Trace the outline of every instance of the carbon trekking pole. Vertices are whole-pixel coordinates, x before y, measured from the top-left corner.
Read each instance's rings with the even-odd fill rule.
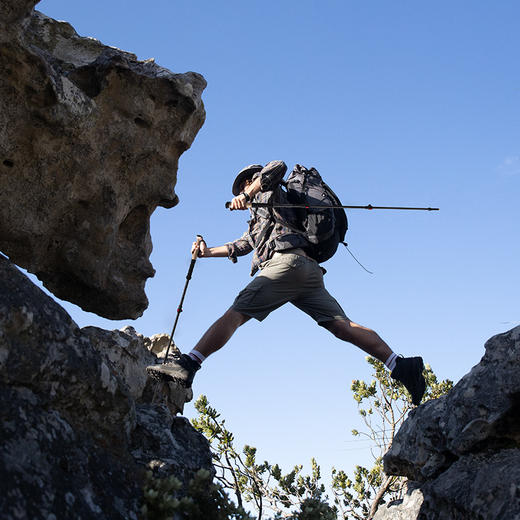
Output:
[[[196,241],[196,245],[192,253],[192,257],[186,278],[186,282],[184,288],[178,308],[172,331],[170,336],[166,354],[162,363],[166,363],[168,358],[170,348],[172,344],[174,334],[179,320],[180,314],[183,310],[182,308],[188,285],[191,278],[198,255],[200,244],[203,240],[203,238],[201,235],[197,235]]]
[[[246,207],[251,208],[251,207],[279,208],[290,208],[313,209],[354,209],[377,210],[404,210],[427,211],[438,211],[440,208],[424,207],[389,206],[374,206],[370,204],[366,205],[320,205],[298,204],[280,204],[250,202],[246,203]],[[232,202],[229,201],[225,203],[225,207],[229,209]]]

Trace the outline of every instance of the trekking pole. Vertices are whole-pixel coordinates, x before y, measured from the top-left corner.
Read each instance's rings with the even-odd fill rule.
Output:
[[[183,310],[182,308],[188,285],[191,278],[200,247],[200,243],[203,241],[203,237],[201,235],[197,235],[196,241],[196,245],[192,253],[192,257],[186,278],[186,282],[184,288],[179,305],[177,309],[177,313],[169,340],[169,341],[165,357],[164,358],[163,363],[167,362],[169,351],[172,344],[174,334],[179,320],[180,314]]]
[[[355,209],[378,210],[400,210],[433,211],[438,211],[440,208],[424,207],[414,207],[392,206],[374,206],[370,204],[366,205],[319,205],[297,204],[280,204],[251,202],[246,203],[246,207],[251,208],[259,207],[272,208],[290,208],[313,209]],[[229,201],[225,203],[225,208],[230,208],[231,202]]]

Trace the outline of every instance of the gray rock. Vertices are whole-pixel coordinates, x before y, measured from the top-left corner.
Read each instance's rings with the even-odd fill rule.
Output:
[[[36,391],[42,405],[59,411],[64,418],[89,433],[96,439],[103,439],[123,445],[129,441],[129,436],[135,425],[135,406],[126,385],[107,358],[91,347],[88,337],[83,335],[80,330],[65,311],[24,276],[8,260],[0,256],[0,383],[10,387],[25,387]]]
[[[21,0],[17,2],[14,1],[10,2],[0,2],[0,26],[4,26],[7,30],[12,25],[21,22],[30,15],[32,10],[39,0]]]
[[[163,359],[168,349],[168,344],[170,347],[169,355],[179,357],[181,353],[174,343],[174,342],[170,345],[170,336],[166,334],[156,334],[145,340],[145,345],[148,349],[159,357]]]
[[[174,396],[174,403],[151,403],[152,385],[145,378],[143,366],[158,359],[145,346],[149,341],[130,328],[111,332],[91,327],[80,329],[60,306],[38,288],[10,262],[0,254],[0,507],[3,519],[32,518],[137,519],[141,500],[144,472],[151,468],[157,476],[175,475],[185,485],[200,467],[214,473],[207,440],[191,427],[186,419],[172,415],[171,409],[187,395],[185,389],[167,388]]]
[[[141,400],[148,379],[146,372],[146,366],[156,363],[157,359],[144,345],[144,337],[136,332],[132,327],[126,327],[121,330],[108,331],[97,327],[84,327],[80,332],[87,337],[94,348],[110,361],[111,368],[119,374],[126,385],[131,396],[135,400]]]
[[[504,449],[494,454],[486,453],[465,456],[451,465],[448,470],[432,480],[421,483],[413,482],[409,484],[408,491],[402,499],[379,507],[373,520],[513,520],[520,520],[520,449]]]
[[[419,518],[419,514],[424,501],[424,496],[420,489],[413,483],[408,482],[407,490],[403,498],[390,503],[381,505],[378,509],[372,520],[410,520]]]
[[[498,519],[516,520],[520,518],[520,449],[503,449],[493,453],[488,451],[466,455],[451,465],[447,471],[431,482],[423,489],[423,493],[427,496],[426,505],[421,512],[429,519],[439,519],[450,518],[491,520]]]
[[[82,432],[81,427],[74,426],[58,411],[51,408],[28,387],[10,387],[2,385],[0,396],[0,412],[2,418],[0,452],[0,507],[3,519],[94,519],[110,518],[119,519],[136,519],[142,493],[138,477],[133,473],[138,469],[122,463],[119,457],[113,453],[113,449],[104,449],[89,435]]]
[[[181,481],[187,482],[199,468],[212,468],[211,456],[207,440],[201,435],[194,435],[194,430],[186,418],[173,416],[165,406],[148,406],[142,405],[137,407],[137,426],[133,434],[131,449],[133,457],[137,462],[154,470],[158,476],[176,475]]]
[[[169,336],[161,333],[148,338],[137,333],[130,325],[121,330],[106,331],[97,327],[85,327],[80,331],[89,338],[91,345],[103,355],[108,361],[112,370],[120,375],[132,398],[139,402],[162,404],[168,407],[173,415],[183,412],[184,404],[193,399],[193,393],[191,388],[187,389],[179,383],[173,382],[159,383],[147,377],[146,367],[163,361],[164,355],[163,349],[159,351],[159,357],[153,352],[157,349],[157,345],[168,344]],[[169,349],[172,355],[180,354],[177,348],[173,347]],[[163,358],[160,357],[162,352]]]
[[[0,0],[0,205],[0,250],[14,262],[35,274],[55,294],[101,316],[114,319],[139,317],[148,304],[144,289],[146,279],[155,274],[149,259],[152,248],[149,218],[157,206],[171,207],[178,203],[175,187],[179,157],[190,145],[206,117],[200,96],[206,84],[202,76],[195,73],[175,74],[149,60],[140,62],[135,55],[107,46],[92,38],[80,38],[69,24],[56,21],[32,10],[35,0]]]
[[[406,476],[413,481],[414,492],[406,497],[402,503],[380,507],[375,519],[398,518],[407,506],[410,512],[403,519],[441,520],[445,518],[467,520],[520,519],[520,326],[494,337],[485,344],[486,353],[480,362],[444,397],[428,402],[412,411],[394,439],[392,446],[383,460],[386,474]],[[423,501],[418,500],[419,492]]]

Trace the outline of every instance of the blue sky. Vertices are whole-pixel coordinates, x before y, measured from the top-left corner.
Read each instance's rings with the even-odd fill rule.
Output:
[[[189,249],[196,233],[203,234],[209,245],[220,245],[239,236],[245,229],[247,213],[225,211],[235,173],[245,165],[277,159],[316,167],[346,204],[438,206],[442,211],[430,213],[349,211],[349,247],[375,275],[366,274],[343,249],[327,265],[326,285],[353,320],[377,330],[398,353],[422,355],[440,377],[457,381],[481,359],[485,340],[518,324],[520,147],[519,3],[514,1],[359,2],[349,1],[154,1],[71,2],[63,0],[43,0],[36,8],[54,18],[69,21],[81,36],[91,36],[177,72],[197,71],[209,82],[203,97],[208,117],[192,147],[180,159],[177,189],[181,204],[170,210],[159,208],[152,217],[153,263],[158,274],[146,284],[150,307],[139,320],[112,322],[84,312],[68,302],[63,304],[80,326],[95,325],[110,329],[131,325],[145,335],[170,332],[190,261]],[[315,456],[326,474],[332,465],[347,470],[370,459],[366,443],[352,439],[350,429],[361,427],[349,387],[352,379],[371,377],[363,352],[338,341],[294,308],[287,305],[260,324],[251,322],[238,331],[225,348],[207,360],[194,384],[195,395],[205,393],[236,434],[238,443],[257,445],[260,455],[287,468]],[[174,341],[183,351],[190,350],[207,327],[229,307],[238,291],[249,281],[249,256],[234,265],[225,259],[198,260]],[[187,405],[186,416],[193,416],[193,406]]]

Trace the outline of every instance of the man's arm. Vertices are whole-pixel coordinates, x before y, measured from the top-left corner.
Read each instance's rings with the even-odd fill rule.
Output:
[[[250,185],[245,188],[243,192],[236,197],[233,198],[230,205],[230,210],[243,210],[247,209],[247,198],[242,193],[246,193],[249,197],[249,200],[253,200],[254,196],[261,191],[261,178],[257,177]]]
[[[237,260],[237,256],[243,256],[254,250],[249,237],[249,233],[245,232],[239,239],[221,246],[212,247],[208,247],[203,239],[198,245],[195,241],[192,246],[192,254],[198,248],[198,257],[227,257],[235,263]]]
[[[253,200],[256,194],[261,191],[270,191],[282,180],[287,170],[286,164],[282,161],[271,161],[259,172],[252,183],[244,189],[243,193],[247,194],[250,200]],[[229,207],[232,210],[243,210],[247,209],[247,197],[240,193],[237,197],[233,198]]]
[[[198,257],[228,257],[228,250],[227,246],[207,247],[206,243],[203,240],[200,244],[199,250]],[[192,249],[192,254],[196,248],[196,242],[194,242]]]

